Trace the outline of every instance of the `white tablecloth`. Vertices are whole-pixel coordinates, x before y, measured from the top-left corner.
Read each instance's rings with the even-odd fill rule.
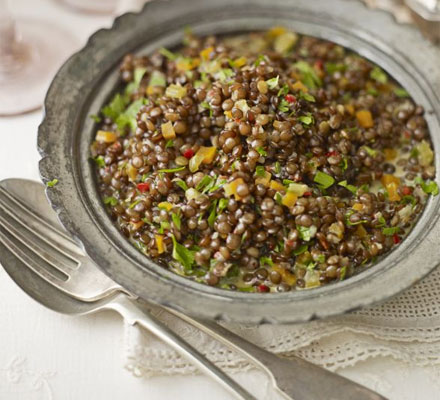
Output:
[[[208,399],[213,400],[231,398],[225,391],[209,379],[202,376],[137,379],[124,369],[122,359],[122,320],[110,312],[94,316],[73,318],[57,314],[45,309],[25,295],[0,267],[0,400],[30,400],[51,399],[62,400],[141,399],[158,400],[168,399],[189,400]],[[433,367],[416,367],[386,358],[377,358],[368,360],[346,369],[341,373],[372,388],[392,393],[391,399],[408,400],[429,400],[440,399],[440,369]],[[28,115],[10,118],[0,118],[0,179],[19,177],[38,179],[37,163],[39,158],[36,148],[37,127],[42,115],[40,111]],[[15,0],[10,6],[16,14],[49,19],[69,29],[78,37],[80,46],[92,32],[103,26],[109,26],[112,17],[76,13],[53,0]],[[264,374],[255,371],[238,374],[237,379],[252,390],[260,385],[266,378]]]

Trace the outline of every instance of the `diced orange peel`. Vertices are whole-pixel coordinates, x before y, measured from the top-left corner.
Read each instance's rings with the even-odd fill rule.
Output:
[[[135,231],[139,229],[144,225],[144,221],[141,220],[136,222],[130,221],[131,227],[132,225],[133,230],[135,230]]]
[[[270,185],[269,187],[274,190],[279,191],[285,191],[286,189],[280,182],[273,180],[271,182],[270,180]]]
[[[281,276],[283,281],[288,284],[290,285],[294,285],[296,282],[296,278],[295,274],[292,273],[286,269],[281,267],[276,264],[274,264],[271,269],[274,271],[278,272]]]
[[[133,165],[129,163],[126,168],[126,171],[127,175],[131,181],[135,182],[137,177],[138,171]]]
[[[168,213],[173,207],[173,205],[171,203],[167,202],[161,202],[158,204],[158,208],[161,209],[166,210]]]
[[[161,126],[162,136],[165,138],[163,139],[169,140],[174,139],[176,136],[176,134],[173,126],[171,121],[166,122],[168,123],[161,124]]]
[[[98,131],[95,138],[98,142],[111,143],[115,142],[117,139],[117,134],[113,132],[101,130],[98,130]]]
[[[391,174],[383,174],[381,180],[382,184],[385,186],[391,183],[395,183],[397,186],[400,185],[400,178],[397,177]]]
[[[401,199],[400,195],[398,193],[398,188],[400,184],[400,178],[390,174],[384,174],[381,179],[382,184],[383,184],[387,191],[388,195],[388,199],[391,201],[400,201]]]
[[[385,186],[388,193],[388,199],[391,201],[400,201],[401,199],[400,195],[398,193],[398,185],[395,183],[390,183],[386,185]]]
[[[161,254],[165,252],[165,247],[163,239],[163,235],[155,235],[156,246],[159,254]]]
[[[188,71],[192,70],[196,68],[200,65],[200,58],[180,58],[176,60],[176,69],[180,71]]]
[[[355,203],[354,205],[353,203],[352,209],[356,210],[357,211],[362,211],[364,207],[365,206],[361,203]]]
[[[260,184],[264,186],[268,187],[271,179],[271,175],[269,172],[265,171],[264,173],[264,177],[257,176],[257,177],[255,180],[255,184]]]
[[[214,51],[214,48],[211,46],[204,49],[200,52],[200,57],[205,61],[209,60],[211,55]]]
[[[229,183],[223,185],[224,193],[225,191],[226,196],[230,197],[233,195],[236,201],[237,200],[241,200],[241,198],[237,193],[237,188],[240,184],[244,184],[244,182],[242,178],[238,178],[233,181]]]
[[[302,82],[298,80],[298,81],[291,85],[291,89],[295,91],[301,91],[305,93],[309,92],[308,91],[308,88]]]
[[[217,152],[217,148],[214,146],[207,147],[201,146],[194,156],[190,159],[189,164],[189,168],[191,172],[196,172],[201,164],[208,164],[212,163],[214,159]]]
[[[366,128],[370,128],[374,126],[374,123],[372,115],[370,111],[368,110],[360,110],[356,112],[356,117],[358,122],[361,127]]]
[[[388,161],[390,161],[396,158],[398,153],[396,149],[389,148],[385,148],[383,151],[385,158]]]
[[[275,26],[268,30],[267,34],[266,34],[269,39],[272,39],[277,37],[287,32],[286,28],[282,26]]]
[[[365,238],[367,236],[367,232],[363,226],[362,224],[361,224],[357,226],[356,232],[357,236],[361,238]]]
[[[284,206],[289,207],[289,208],[294,206],[298,198],[298,196],[292,192],[288,192],[282,197],[282,201],[281,202]]]
[[[346,104],[348,105],[344,105],[345,110],[347,110],[350,115],[354,115],[355,111],[355,109],[353,105],[351,104]]]

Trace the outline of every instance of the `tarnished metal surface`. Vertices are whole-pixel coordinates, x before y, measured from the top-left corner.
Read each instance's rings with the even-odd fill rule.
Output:
[[[440,71],[438,67],[440,50],[424,39],[415,28],[397,24],[388,13],[368,10],[360,1],[338,0],[271,0],[174,0],[166,1],[156,0],[146,4],[140,14],[127,14],[117,19],[111,29],[99,31],[91,37],[86,47],[67,61],[55,78],[49,90],[45,105],[46,116],[39,130],[38,145],[41,156],[40,171],[43,181],[59,178],[59,184],[46,190],[48,197],[63,224],[104,272],[120,284],[139,296],[199,317],[250,323],[292,323],[339,314],[385,300],[410,286],[431,271],[439,262],[440,226],[439,221],[440,196],[430,199],[424,212],[412,232],[398,248],[374,266],[345,281],[312,290],[273,294],[248,293],[227,291],[192,282],[160,267],[138,252],[119,232],[106,213],[97,193],[93,166],[89,159],[89,147],[93,137],[94,123],[87,115],[96,113],[117,88],[117,67],[125,52],[146,53],[159,46],[173,47],[181,39],[184,26],[190,25],[196,34],[211,34],[262,29],[281,24],[299,32],[334,41],[356,51],[380,65],[403,85],[417,102],[424,106],[436,154],[440,148]],[[440,174],[438,157],[436,161],[437,181]]]

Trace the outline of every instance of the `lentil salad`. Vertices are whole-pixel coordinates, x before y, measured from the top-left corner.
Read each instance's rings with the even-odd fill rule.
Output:
[[[145,254],[163,266],[197,281],[226,289],[254,292],[286,291],[319,286],[349,277],[398,245],[422,211],[428,195],[438,195],[431,146],[423,109],[410,99],[408,93],[373,63],[331,42],[300,35],[278,27],[269,31],[235,36],[198,38],[187,31],[183,45],[176,53],[163,48],[149,56],[136,57],[127,54],[121,65],[121,78],[126,86],[95,117],[99,126],[91,150],[98,169],[99,190],[110,214],[122,232]]]

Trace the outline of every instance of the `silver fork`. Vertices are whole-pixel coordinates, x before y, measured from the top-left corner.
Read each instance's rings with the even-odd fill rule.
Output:
[[[56,228],[59,224],[44,197],[44,187],[36,182],[21,180],[7,180],[0,183],[0,242],[26,266],[52,285],[65,293],[82,301],[92,302],[109,297],[117,299],[123,305],[114,308],[123,314],[126,307],[132,308],[134,301],[127,301],[127,296],[113,296],[118,292],[127,292],[104,275],[65,233]],[[271,376],[275,388],[297,400],[352,400],[380,400],[385,398],[366,388],[297,357],[290,359],[281,358],[256,346],[215,323],[197,320],[181,314],[172,309],[168,311],[239,352],[263,369]],[[244,398],[254,398],[214,366],[199,353],[148,313],[148,323],[146,327],[182,352],[182,341],[185,354],[214,377],[220,379]],[[33,202],[38,211],[38,215],[24,203]],[[35,199],[30,198],[31,191]],[[32,187],[32,191],[24,189]],[[313,383],[319,380],[319,385]]]

